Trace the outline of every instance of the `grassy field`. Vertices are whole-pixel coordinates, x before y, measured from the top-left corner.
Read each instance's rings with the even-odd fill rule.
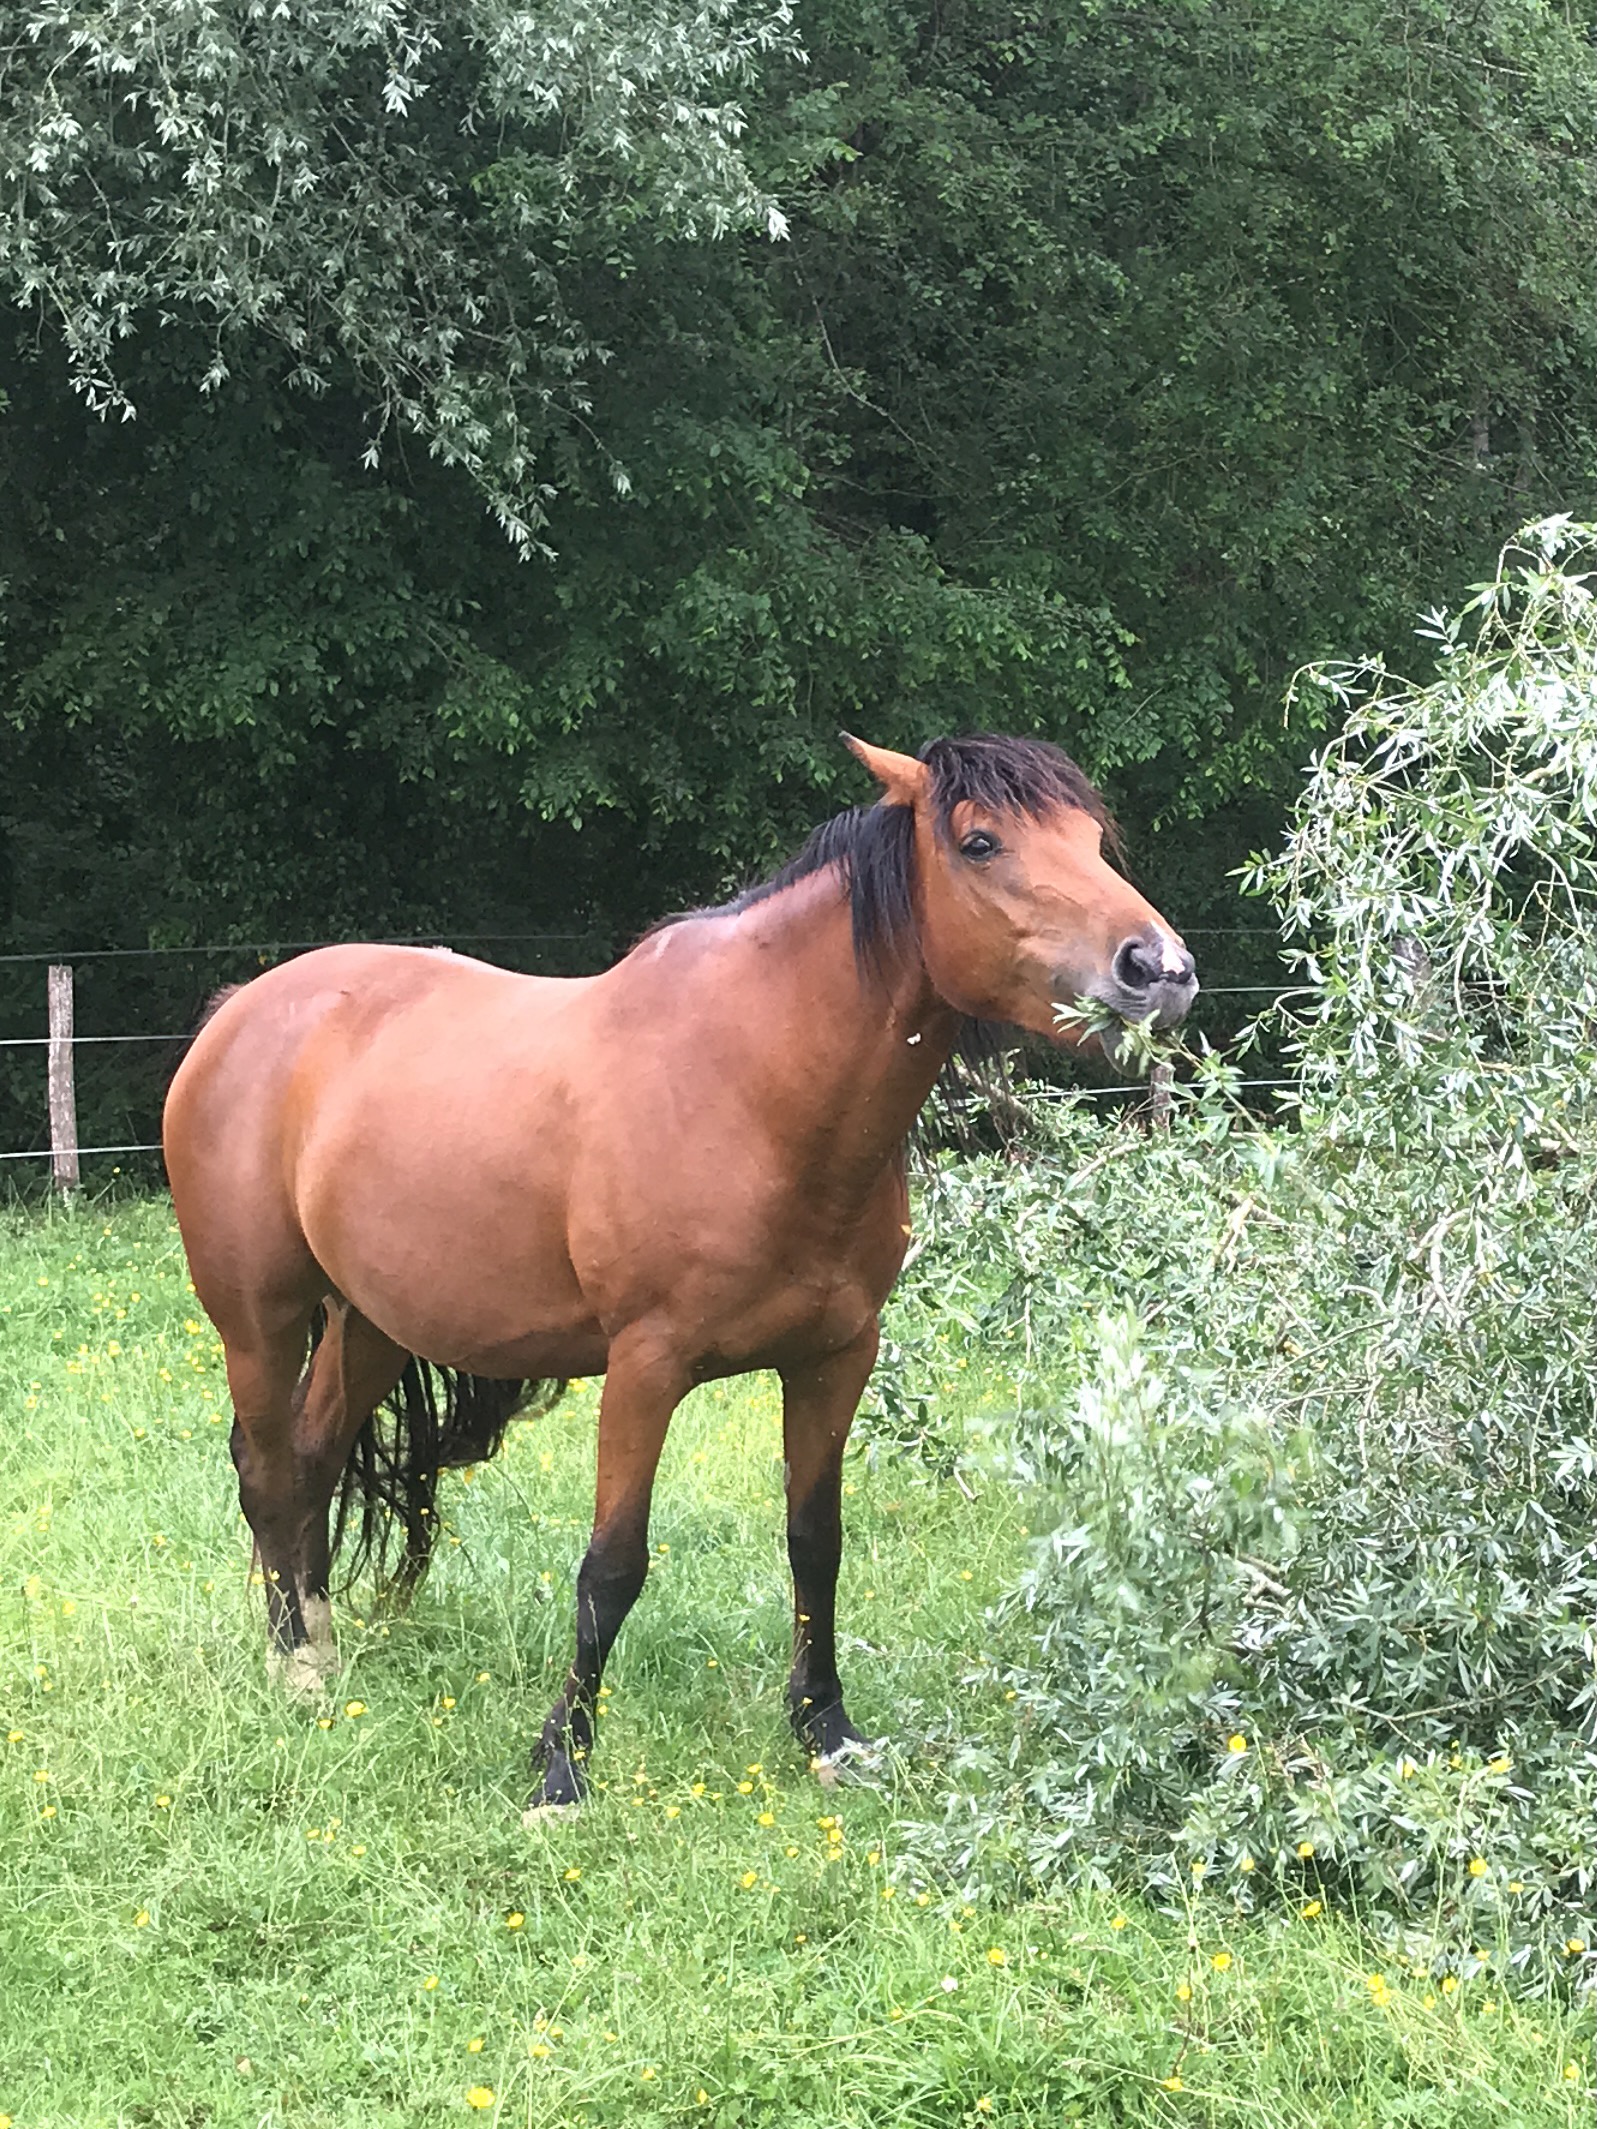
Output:
[[[458,2118],[529,2125],[956,2124],[1586,2124],[1591,2046],[1580,2014],[1489,1982],[1446,1995],[1374,1958],[1351,1921],[1325,1912],[1243,1921],[1218,1894],[1175,1916],[1091,1893],[978,1912],[901,1868],[894,1825],[938,1810],[958,1737],[1007,1723],[1002,1696],[962,1684],[984,1647],[984,1607],[1024,1559],[1026,1503],[994,1484],[972,1503],[904,1468],[851,1463],[841,1613],[851,1706],[894,1744],[879,1784],[825,1792],[814,1786],[781,1718],[788,1629],[775,1388],[763,1380],[701,1392],[676,1420],[657,1491],[654,1573],[611,1669],[595,1800],[579,1815],[523,1831],[527,1752],[564,1669],[591,1482],[595,1394],[584,1386],[445,1498],[451,1529],[434,1577],[406,1618],[374,1621],[355,1598],[339,1612],[346,1668],[328,1714],[294,1713],[264,1683],[261,1616],[226,1452],[226,1395],[210,1327],[198,1321],[168,1208],[148,1201],[0,1218],[0,2129],[147,2124],[173,2129],[396,2129]]]

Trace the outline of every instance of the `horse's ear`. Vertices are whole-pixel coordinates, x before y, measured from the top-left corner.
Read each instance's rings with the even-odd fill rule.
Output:
[[[911,756],[875,747],[845,732],[840,736],[859,761],[882,786],[885,804],[912,805],[925,787],[928,772],[924,763]]]

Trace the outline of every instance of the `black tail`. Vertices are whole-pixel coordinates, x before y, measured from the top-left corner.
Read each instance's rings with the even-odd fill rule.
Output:
[[[375,1564],[385,1597],[406,1602],[428,1569],[437,1531],[436,1492],[440,1472],[485,1461],[497,1452],[512,1417],[531,1408],[545,1409],[557,1399],[566,1385],[479,1377],[411,1359],[391,1396],[374,1412],[357,1437],[338,1490],[332,1545],[336,1554],[355,1512],[359,1522],[348,1570],[351,1582],[368,1563]]]

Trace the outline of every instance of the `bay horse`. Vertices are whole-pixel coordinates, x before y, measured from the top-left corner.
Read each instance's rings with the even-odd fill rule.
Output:
[[[595,1517],[577,1588],[574,1662],[541,1736],[535,1809],[580,1799],[604,1661],[646,1578],[651,1488],[673,1410],[696,1383],[770,1367],[781,1379],[794,1624],[790,1719],[822,1773],[861,1739],[845,1711],[833,1640],[843,1450],[910,1232],[904,1147],[916,1117],[971,1016],[1079,1043],[1055,1007],[1095,999],[1124,1021],[1179,1022],[1197,991],[1193,959],[1166,923],[1104,856],[1107,811],[1080,769],[1048,743],[983,736],[934,740],[913,757],[847,739],[881,796],[821,826],[787,868],[730,903],[666,922],[605,973],[571,980],[528,977],[435,949],[355,944],[313,950],[222,996],[172,1080],[164,1120],[165,1163],[196,1292],[225,1346],[240,1497],[267,1585],[269,1659],[291,1687],[319,1694],[336,1664],[329,1599],[331,1559],[351,1503],[361,1504],[365,1540],[386,1526],[404,1537],[403,1585],[428,1562],[438,1471],[490,1455],[531,1385],[602,1373]]]

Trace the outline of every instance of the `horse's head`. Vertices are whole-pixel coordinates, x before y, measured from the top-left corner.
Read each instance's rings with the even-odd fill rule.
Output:
[[[934,741],[916,758],[849,740],[850,747],[883,787],[882,805],[912,809],[920,954],[934,989],[962,1014],[1014,1024],[1072,1046],[1082,1038],[1060,1024],[1055,1008],[1096,1000],[1122,1019],[1167,1028],[1183,1020],[1198,990],[1193,959],[1171,927],[1104,857],[1107,810],[1086,778],[1061,752],[1045,743],[987,737]]]

